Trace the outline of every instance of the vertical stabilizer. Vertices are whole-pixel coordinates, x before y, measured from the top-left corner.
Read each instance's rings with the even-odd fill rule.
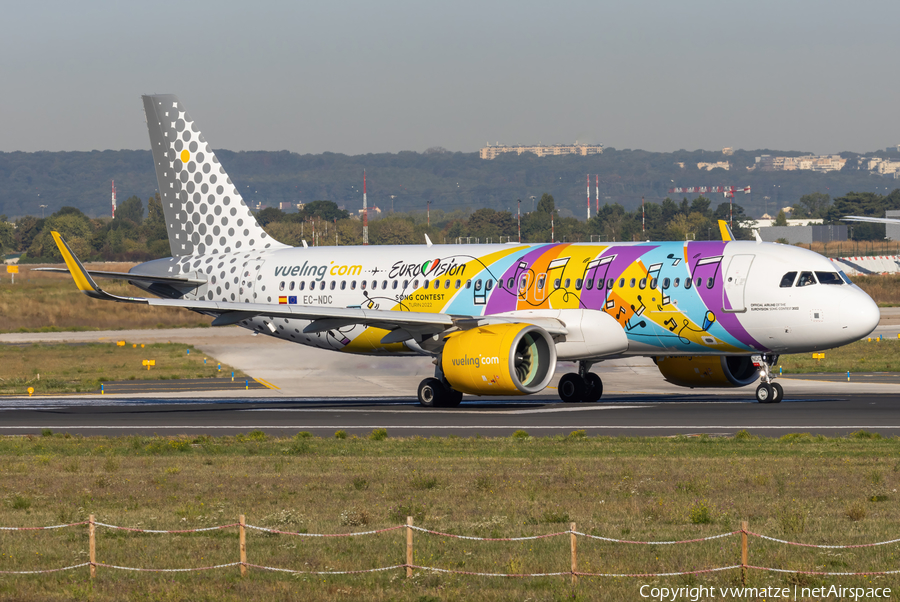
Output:
[[[171,95],[142,96],[160,194],[172,256],[199,255],[259,249],[279,248],[285,246],[269,237],[260,226],[203,136],[176,96]]]

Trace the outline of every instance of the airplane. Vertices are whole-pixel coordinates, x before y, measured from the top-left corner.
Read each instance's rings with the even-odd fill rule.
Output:
[[[441,245],[398,246],[290,247],[272,239],[260,226],[183,104],[173,95],[142,96],[172,257],[145,262],[123,273],[87,271],[58,233],[52,233],[66,264],[78,288],[90,297],[118,302],[185,308],[213,317],[212,326],[237,325],[257,333],[318,348],[357,354],[427,356],[433,359],[435,374],[419,383],[417,397],[421,406],[453,407],[461,402],[463,394],[482,396],[528,395],[542,391],[555,375],[558,361],[575,362],[578,370],[561,376],[557,390],[563,402],[597,402],[603,394],[603,382],[590,368],[601,361],[632,356],[650,356],[667,381],[685,387],[744,387],[762,379],[755,392],[760,403],[779,403],[785,394],[772,369],[781,354],[808,352],[840,346],[867,336],[877,325],[881,314],[872,299],[822,256],[809,250],[773,243],[734,240],[723,227],[724,241],[710,241]],[[95,278],[124,279],[155,297],[125,297],[109,294],[97,285]]]

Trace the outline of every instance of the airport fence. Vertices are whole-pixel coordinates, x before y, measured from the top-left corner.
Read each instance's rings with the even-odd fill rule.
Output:
[[[417,571],[483,577],[522,578],[551,577],[569,577],[574,584],[579,577],[620,578],[653,578],[695,575],[737,570],[741,572],[741,582],[745,584],[748,570],[816,576],[883,576],[900,574],[900,570],[845,572],[812,571],[789,568],[751,565],[749,554],[749,538],[756,538],[782,545],[829,550],[845,550],[899,544],[900,538],[872,543],[846,545],[802,543],[776,538],[751,531],[747,521],[742,522],[740,529],[715,535],[685,540],[659,541],[639,541],[606,537],[578,531],[573,521],[567,530],[521,537],[480,537],[443,532],[414,525],[413,517],[408,517],[406,523],[374,530],[340,533],[308,533],[289,531],[248,524],[243,514],[237,522],[204,528],[161,530],[118,526],[97,521],[93,514],[85,521],[39,527],[0,527],[0,531],[26,532],[86,527],[88,534],[88,561],[68,566],[37,570],[0,570],[0,575],[38,575],[88,568],[91,580],[96,577],[98,569],[159,573],[175,573],[198,572],[238,567],[242,576],[246,576],[250,569],[302,575],[347,575],[404,570],[408,579]],[[279,536],[306,538],[356,538],[398,531],[405,531],[405,562],[396,564],[365,569],[337,571],[306,571],[254,563],[248,560],[247,535],[248,529]],[[414,536],[416,532],[427,536],[458,539],[476,542],[521,542],[569,536],[569,570],[552,572],[513,573],[469,571],[415,564],[414,559]],[[144,534],[186,534],[237,529],[237,561],[220,564],[183,568],[161,568],[122,566],[97,561],[97,528]],[[617,545],[672,546],[692,544],[741,537],[741,558],[737,564],[671,572],[604,573],[578,570],[578,537]]]

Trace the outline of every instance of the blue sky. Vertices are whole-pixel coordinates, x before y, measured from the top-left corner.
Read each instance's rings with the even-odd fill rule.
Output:
[[[235,150],[288,150],[302,153],[422,151],[433,145],[470,153],[485,143],[568,143],[576,140],[616,147],[660,151],[733,148],[799,150],[821,153],[875,150],[900,143],[897,112],[900,2],[875,0],[856,3],[800,0],[646,2],[418,1],[251,2],[57,2],[6,3],[0,23],[0,151],[148,149],[140,93],[173,93],[179,96],[214,147]]]

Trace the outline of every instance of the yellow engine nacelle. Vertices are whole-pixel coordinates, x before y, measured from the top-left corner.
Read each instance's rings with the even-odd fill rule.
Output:
[[[547,386],[554,374],[557,360],[556,348],[550,334],[540,327],[530,324],[493,324],[452,334],[447,339],[442,352],[441,366],[446,379],[455,390],[474,395],[523,395],[539,392]]]
[[[759,374],[749,356],[658,356],[653,359],[659,370],[667,381],[680,386],[695,388],[730,388],[746,386],[758,380]]]

